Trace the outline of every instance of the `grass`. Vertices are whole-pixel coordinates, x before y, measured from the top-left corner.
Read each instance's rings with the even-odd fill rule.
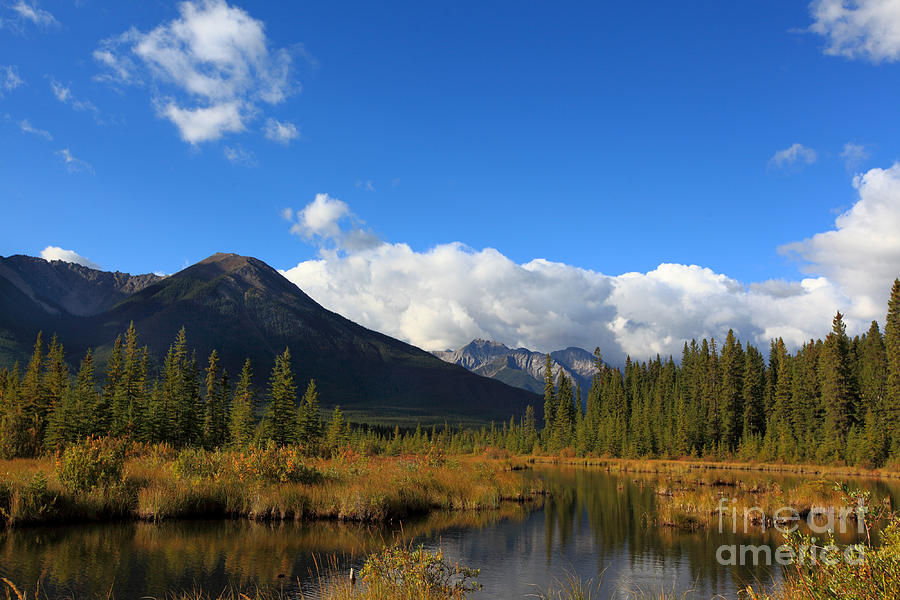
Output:
[[[686,459],[634,459],[594,457],[568,457],[532,455],[522,459],[531,464],[547,464],[581,466],[602,469],[608,472],[671,474],[684,474],[690,472],[717,471],[733,471],[767,473],[785,475],[815,476],[828,479],[851,478],[869,478],[900,479],[900,469],[892,468],[872,469],[841,465],[825,465],[757,462]]]
[[[235,452],[195,452],[190,455],[155,450],[127,458],[121,479],[110,485],[80,491],[65,487],[58,477],[58,467],[52,459],[0,461],[0,525],[13,526],[47,523],[125,519],[161,520],[198,517],[213,518],[247,518],[259,520],[300,520],[331,519],[370,522],[384,522],[437,511],[475,511],[498,508],[506,501],[522,502],[539,497],[543,492],[539,480],[528,481],[513,471],[509,461],[474,458],[447,460],[434,456],[368,457],[349,453],[334,459],[278,458],[278,470],[246,454]],[[283,461],[302,461],[302,466],[291,464],[292,471],[284,471]]]

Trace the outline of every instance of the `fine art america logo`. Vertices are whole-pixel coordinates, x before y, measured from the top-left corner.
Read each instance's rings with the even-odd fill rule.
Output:
[[[845,534],[855,530],[849,521],[856,521],[855,532],[860,535],[865,533],[865,515],[867,508],[861,497],[855,506],[836,509],[832,507],[813,507],[803,518],[797,510],[790,506],[781,507],[768,516],[761,507],[743,508],[741,513],[734,504],[738,499],[722,497],[718,506],[719,521],[718,528],[720,534],[724,534],[728,526],[733,534],[740,534],[739,525],[743,526],[743,534],[753,530],[765,532],[769,525],[787,537],[796,535],[804,521],[811,534],[828,535],[831,541],[835,532]],[[822,564],[834,565],[841,561],[851,565],[865,564],[864,546],[860,545],[851,545],[841,548],[832,543],[817,545],[815,537],[801,537],[802,542],[794,545],[783,544],[773,550],[770,545],[730,544],[720,545],[715,553],[718,563],[725,566],[746,565],[778,565],[785,566],[793,564],[807,565]]]

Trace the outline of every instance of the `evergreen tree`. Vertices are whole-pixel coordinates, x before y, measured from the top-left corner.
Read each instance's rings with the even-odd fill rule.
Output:
[[[765,409],[764,402],[767,381],[763,356],[757,349],[748,343],[745,355],[745,367],[743,377],[742,399],[743,405],[743,422],[742,427],[744,436],[762,436],[765,432]]]
[[[229,440],[232,445],[240,447],[248,445],[252,439],[254,430],[254,418],[255,396],[252,384],[252,368],[251,363],[248,358],[244,364],[234,392],[229,417]]]
[[[204,445],[208,448],[219,447],[225,443],[227,432],[226,390],[227,380],[227,375],[219,366],[219,358],[218,353],[214,348],[209,357],[206,372],[205,385],[206,389],[204,407]]]
[[[333,453],[338,451],[349,443],[349,430],[342,411],[339,406],[335,406],[325,434],[325,444],[329,451]]]
[[[719,402],[721,418],[721,439],[727,450],[734,450],[737,446],[742,434],[743,413],[743,377],[745,369],[744,358],[740,343],[735,338],[733,330],[729,330],[722,351],[720,364],[719,395]]]
[[[825,410],[825,438],[824,449],[826,459],[834,459],[843,457],[843,449],[853,420],[856,390],[849,360],[849,341],[846,334],[846,328],[839,311],[833,321],[833,331],[826,337],[820,366],[822,385],[822,400]]]
[[[544,396],[544,407],[543,407],[545,443],[549,445],[549,441],[554,428],[553,424],[556,412],[555,381],[552,370],[552,363],[550,355],[546,355],[544,370],[544,381],[545,385]]]
[[[891,291],[886,319],[884,340],[887,366],[887,385],[884,411],[894,455],[900,456],[900,277],[894,283]]]
[[[297,431],[297,420],[295,411],[296,397],[296,388],[292,371],[290,350],[286,348],[284,352],[276,357],[274,366],[269,380],[268,409],[267,417],[268,421],[269,438],[281,446],[295,442]]]
[[[298,413],[298,437],[300,442],[306,447],[309,452],[314,452],[321,440],[322,432],[318,392],[316,387],[315,380],[310,380],[306,390],[301,401]]]

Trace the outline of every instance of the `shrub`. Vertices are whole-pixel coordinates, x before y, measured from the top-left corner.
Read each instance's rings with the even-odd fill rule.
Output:
[[[63,453],[56,465],[56,475],[61,485],[72,494],[88,492],[95,488],[108,488],[121,483],[123,479],[125,456],[125,447],[120,441],[107,438],[90,437],[83,442],[69,446]]]
[[[175,475],[181,478],[211,478],[216,476],[221,472],[223,461],[222,455],[216,452],[208,452],[202,449],[187,448],[180,451],[172,463],[172,469]]]
[[[39,521],[50,513],[56,500],[56,494],[48,489],[48,483],[46,475],[40,471],[29,477],[24,477],[17,481],[13,480],[0,482],[0,517],[9,524],[13,524]]]
[[[232,458],[232,470],[242,482],[281,483],[315,483],[322,480],[322,474],[314,468],[308,467],[303,463],[304,457],[299,448],[290,446],[280,447],[270,442],[264,449],[253,449],[245,453],[234,454]]]
[[[367,559],[362,571],[363,580],[376,596],[386,593],[395,598],[437,598],[457,600],[466,598],[467,594],[480,590],[482,586],[476,582],[480,571],[446,561],[442,550],[433,553],[425,550],[422,546],[412,549],[401,546],[387,547],[379,553]]]

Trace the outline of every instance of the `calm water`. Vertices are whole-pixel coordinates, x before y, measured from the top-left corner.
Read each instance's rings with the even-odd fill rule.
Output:
[[[37,528],[0,532],[0,575],[29,586],[40,580],[46,593],[80,597],[113,594],[118,598],[162,597],[169,591],[199,587],[214,593],[229,584],[282,586],[286,589],[315,589],[323,565],[338,564],[341,570],[361,565],[367,554],[385,541],[400,538],[444,550],[449,557],[481,570],[482,591],[476,598],[525,598],[570,573],[599,583],[604,591],[600,597],[615,597],[620,591],[635,588],[647,591],[695,589],[699,599],[719,593],[733,598],[737,590],[757,581],[770,582],[780,574],[766,567],[718,565],[715,552],[721,544],[780,544],[780,535],[774,530],[739,535],[718,533],[717,527],[695,533],[652,526],[658,499],[653,479],[581,469],[541,469],[524,476],[542,478],[552,493],[540,508],[509,506],[502,511],[471,514],[440,514],[399,526],[381,528],[339,523],[263,524],[244,521],[191,521],[156,524],[136,523]],[[864,482],[865,486],[897,500],[898,490],[879,482]]]

